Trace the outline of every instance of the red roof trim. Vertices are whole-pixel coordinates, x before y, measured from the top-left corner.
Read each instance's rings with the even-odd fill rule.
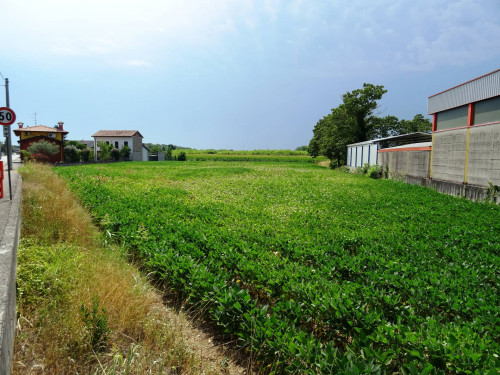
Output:
[[[386,152],[390,152],[409,151],[429,151],[433,148],[430,146],[426,147],[410,147],[406,148],[390,149],[384,149],[378,150],[379,153]]]

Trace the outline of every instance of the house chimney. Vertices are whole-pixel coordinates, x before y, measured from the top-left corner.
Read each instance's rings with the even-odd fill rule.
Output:
[[[59,128],[59,130],[63,130],[63,126],[64,122],[60,121],[58,122]]]
[[[19,128],[23,128],[24,123],[22,122],[18,122],[18,124]]]

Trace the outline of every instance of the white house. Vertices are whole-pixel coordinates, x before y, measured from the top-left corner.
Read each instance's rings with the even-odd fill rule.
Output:
[[[144,157],[142,141],[143,137],[138,130],[101,130],[92,135],[94,139],[94,160],[97,160],[98,142],[105,142],[112,145],[115,148],[120,149],[124,146],[128,146],[131,150],[130,159],[134,161],[143,161]]]

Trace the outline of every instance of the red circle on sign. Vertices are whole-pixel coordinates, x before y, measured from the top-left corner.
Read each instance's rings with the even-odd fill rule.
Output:
[[[11,125],[15,122],[16,118],[15,112],[11,109],[7,107],[0,107],[0,125],[7,126]]]

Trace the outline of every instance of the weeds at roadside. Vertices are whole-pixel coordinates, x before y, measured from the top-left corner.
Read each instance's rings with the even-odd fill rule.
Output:
[[[225,372],[216,361],[206,361],[186,344],[187,335],[192,334],[185,329],[187,322],[163,306],[161,295],[149,285],[146,279],[123,258],[123,249],[105,245],[97,229],[93,226],[90,215],[80,206],[74,195],[67,190],[66,183],[47,166],[29,163],[20,170],[23,180],[22,236],[18,250],[18,320],[15,345],[13,374],[41,373],[54,374],[197,374],[219,374]]]

